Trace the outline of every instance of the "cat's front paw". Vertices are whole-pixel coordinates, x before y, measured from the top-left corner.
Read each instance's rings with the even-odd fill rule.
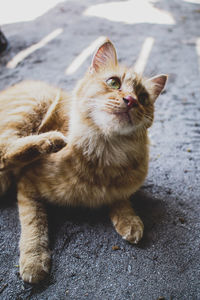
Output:
[[[136,244],[140,241],[143,235],[144,226],[142,221],[141,220],[138,216],[127,216],[122,218],[122,217],[115,221],[113,219],[113,225],[114,225],[116,230],[122,237],[124,239],[131,243]]]
[[[33,284],[39,283],[41,281],[49,274],[50,266],[50,256],[48,252],[44,252],[36,255],[34,254],[28,254],[30,255],[25,254],[20,257],[20,275],[23,281]]]
[[[54,131],[56,132],[52,132],[46,133],[46,134],[45,138],[39,143],[39,146],[41,153],[46,153],[48,154],[57,152],[62,149],[62,148],[66,146],[67,142],[67,139],[62,133],[58,132]]]

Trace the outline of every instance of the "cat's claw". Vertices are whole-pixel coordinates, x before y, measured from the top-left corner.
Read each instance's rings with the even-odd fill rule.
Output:
[[[27,282],[31,284],[36,284],[43,280],[48,274],[50,269],[50,255],[47,253],[43,253],[42,255],[38,255],[30,257],[29,256],[20,258],[20,275],[23,281]]]
[[[47,136],[43,141],[42,139],[39,145],[39,150],[40,148],[42,153],[46,153],[48,154],[57,152],[62,149],[62,148],[66,146],[67,142],[67,139],[62,133],[58,132],[52,132],[54,133],[49,132],[49,136]]]
[[[122,237],[124,239],[133,244],[137,244],[141,239],[143,235],[144,226],[141,220],[138,216],[128,216],[128,217],[120,219],[117,223],[114,224],[116,230]]]
[[[128,228],[127,232],[126,233],[122,238],[133,244],[137,244],[139,242],[143,235],[143,230],[142,228],[138,228],[137,231],[134,227],[134,233],[132,232],[133,230],[132,228]]]

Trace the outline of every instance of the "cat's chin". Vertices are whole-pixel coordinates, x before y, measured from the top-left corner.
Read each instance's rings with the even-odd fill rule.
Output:
[[[130,115],[128,111],[126,112],[121,112],[111,113],[116,116],[116,117],[119,121],[119,122],[127,124],[127,123],[131,125],[133,125],[133,123]]]
[[[129,113],[127,112],[113,113],[109,113],[102,111],[101,114],[98,113],[93,120],[95,120],[95,123],[105,135],[109,136],[116,135],[129,135],[133,133],[136,129],[138,125],[134,125],[134,123]]]
[[[114,134],[126,135],[130,135],[131,134],[136,130],[136,126],[135,126],[133,121],[129,113],[130,112],[121,112],[119,113],[113,113],[113,124],[111,127],[113,131]]]

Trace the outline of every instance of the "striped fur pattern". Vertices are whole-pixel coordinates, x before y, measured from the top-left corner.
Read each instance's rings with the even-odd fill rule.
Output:
[[[3,194],[9,187],[11,177],[17,182],[19,213],[21,225],[20,254],[20,273],[23,280],[32,283],[40,282],[50,270],[50,255],[48,247],[48,237],[47,218],[45,208],[45,201],[61,205],[66,205],[96,207],[104,204],[110,206],[110,217],[117,232],[125,239],[132,243],[138,243],[143,234],[143,223],[135,213],[129,201],[129,197],[138,190],[147,175],[148,165],[148,144],[147,129],[153,124],[154,102],[165,86],[167,75],[162,75],[148,79],[139,76],[132,70],[118,64],[115,48],[110,41],[106,40],[99,48],[95,54],[90,68],[71,94],[67,94],[62,90],[42,82],[28,81],[22,82],[5,90],[0,93],[0,193]]]

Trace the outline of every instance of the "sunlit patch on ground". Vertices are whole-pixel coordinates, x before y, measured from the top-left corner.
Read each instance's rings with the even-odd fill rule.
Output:
[[[49,34],[45,37],[39,42],[21,51],[10,60],[7,64],[7,68],[13,69],[21,62],[27,57],[37,50],[43,47],[48,43],[54,39],[63,32],[63,30],[62,28],[58,28]]]
[[[131,0],[127,1],[116,2],[104,3],[91,6],[83,13],[88,16],[93,16],[107,19],[111,21],[127,23],[128,24],[145,23],[160,24],[164,24],[175,25],[175,20],[171,14],[163,10],[156,8],[153,4],[157,1],[141,0]]]
[[[1,10],[0,15],[0,21],[1,25],[6,24],[29,21],[33,20],[47,12],[49,10],[56,6],[59,3],[64,1],[60,0],[2,0],[1,2],[0,0],[1,5],[0,10]]]
[[[199,71],[200,73],[200,38],[197,38],[196,45],[196,50],[198,57]]]
[[[146,65],[150,54],[154,43],[154,38],[150,37],[146,38],[143,44],[137,60],[134,66],[135,73],[136,72],[143,74],[142,73],[144,72],[145,68]]]
[[[200,0],[184,0],[182,1],[187,2],[195,4],[200,4]]]

